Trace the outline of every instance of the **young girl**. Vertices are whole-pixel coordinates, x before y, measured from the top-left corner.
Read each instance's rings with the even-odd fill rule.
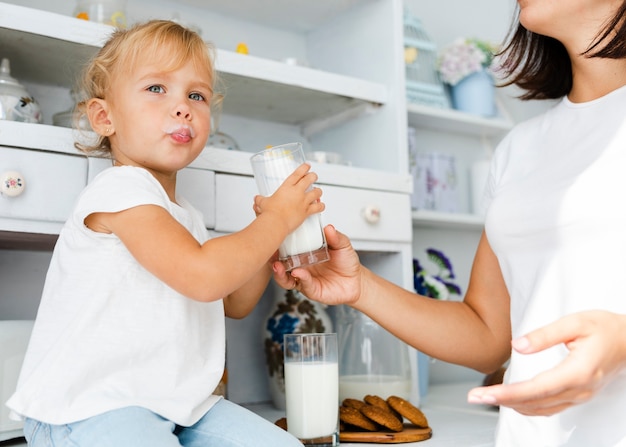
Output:
[[[484,231],[475,256],[469,286],[463,302],[431,300],[402,289],[362,267],[347,237],[328,227],[326,233],[331,258],[329,262],[286,274],[282,266],[275,264],[277,282],[285,288],[296,287],[308,297],[330,304],[347,303],[367,314],[401,338],[427,354],[488,373],[496,370],[510,357],[504,384],[470,390],[469,402],[501,405],[495,444],[499,447],[534,446],[626,447],[626,426],[621,422],[626,410],[626,298],[623,291],[623,278],[626,267],[626,208],[624,204],[626,151],[626,0],[518,0],[519,20],[505,49],[505,66],[511,76],[510,81],[526,90],[523,99],[562,99],[550,111],[516,126],[497,148],[492,164],[487,196],[489,204]],[[266,199],[256,197],[256,211],[264,211]]]
[[[269,199],[266,211],[240,232],[209,240],[201,215],[176,191],[176,174],[199,155],[208,139],[215,74],[210,50],[199,36],[171,21],[154,21],[116,32],[85,69],[82,88],[88,99],[80,104],[98,138],[97,144],[82,150],[109,153],[113,166],[96,177],[83,191],[55,246],[31,340],[16,391],[7,404],[16,415],[25,418],[25,435],[30,446],[138,447],[193,446],[301,446],[287,431],[212,393],[222,376],[225,358],[225,317],[242,318],[253,309],[271,277],[270,261],[283,239],[309,216],[324,209],[319,188],[308,189],[317,178],[306,163],[299,167]]]

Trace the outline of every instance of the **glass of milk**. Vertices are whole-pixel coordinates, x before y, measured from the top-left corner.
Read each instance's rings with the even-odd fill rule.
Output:
[[[321,221],[321,214],[315,214],[307,218],[302,225],[288,235],[279,248],[279,260],[284,264],[287,272],[297,267],[301,267],[325,261],[329,259],[328,251]],[[264,196],[271,196],[288,176],[300,165],[305,162],[305,157],[301,143],[297,142],[273,147],[254,154],[251,158],[251,162],[255,180],[260,194]]]
[[[338,410],[339,406],[338,385],[338,354],[336,333],[317,333],[313,334],[284,334],[284,365],[287,431],[299,439],[305,446],[330,447],[339,445],[339,425]]]

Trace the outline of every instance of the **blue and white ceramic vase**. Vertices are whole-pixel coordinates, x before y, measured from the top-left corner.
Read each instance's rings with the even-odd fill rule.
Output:
[[[283,348],[283,335],[290,333],[322,333],[333,332],[332,320],[326,311],[326,306],[320,303],[311,300],[296,290],[286,290],[274,285],[276,291],[274,303],[267,318],[262,332],[269,388],[273,404],[278,409],[285,410],[285,394]]]
[[[468,113],[488,117],[496,116],[495,94],[495,87],[494,80],[491,74],[484,70],[468,75],[456,84],[450,87],[451,98],[454,109]]]

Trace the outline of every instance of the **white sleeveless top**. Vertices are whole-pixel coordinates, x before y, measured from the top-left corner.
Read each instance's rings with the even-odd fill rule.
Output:
[[[52,424],[69,423],[125,406],[145,407],[180,425],[188,426],[200,419],[220,397],[211,395],[222,375],[225,357],[225,327],[223,301],[203,303],[182,296],[144,269],[131,255],[116,235],[92,232],[84,224],[84,217],[95,212],[114,212],[145,204],[153,204],[164,207],[202,243],[209,237],[201,215],[182,198],[177,198],[178,205],[171,202],[162,187],[148,171],[133,167],[113,167],[102,172],[83,191],[71,216],[62,230],[54,250],[33,332],[15,393],[7,403],[15,416],[24,416]]]

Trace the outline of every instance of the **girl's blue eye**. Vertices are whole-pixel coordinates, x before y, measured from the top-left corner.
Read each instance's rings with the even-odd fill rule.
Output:
[[[204,97],[202,94],[198,93],[191,93],[189,96],[189,98],[197,101],[204,101]]]
[[[164,90],[161,86],[157,85],[153,85],[147,88],[148,91],[156,93],[160,93],[164,91]]]

